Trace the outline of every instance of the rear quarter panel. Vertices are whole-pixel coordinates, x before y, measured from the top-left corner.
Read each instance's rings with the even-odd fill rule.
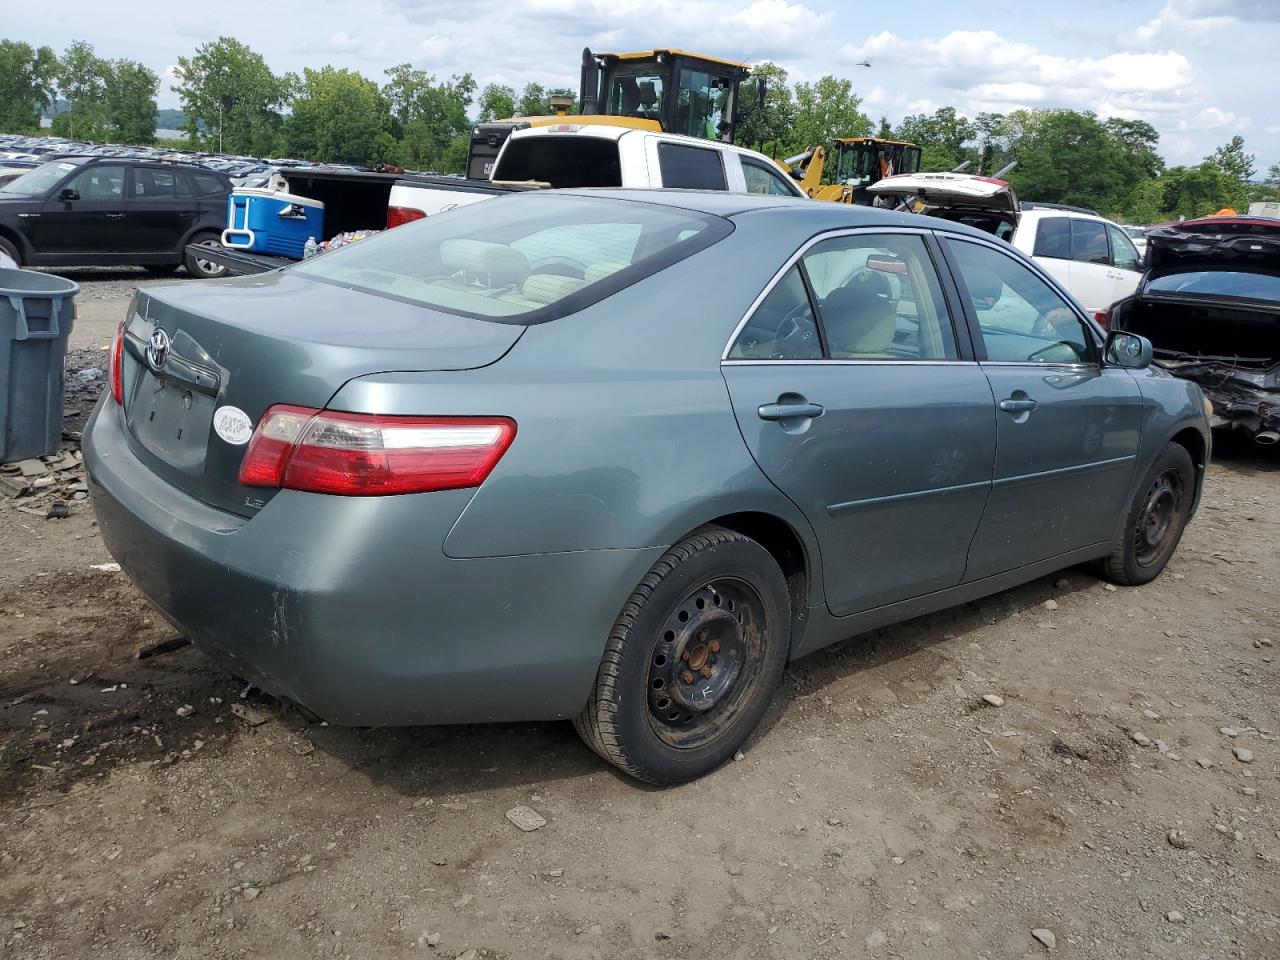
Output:
[[[472,558],[670,545],[707,520],[741,511],[764,511],[785,520],[799,536],[816,570],[818,555],[811,531],[800,512],[760,472],[742,440],[718,363],[726,340],[764,283],[803,238],[761,237],[743,228],[719,243],[579,313],[529,328],[508,355],[491,367],[460,373],[382,373],[349,381],[329,406],[352,411],[512,416],[519,426],[515,442],[449,533],[444,549],[451,558]]]

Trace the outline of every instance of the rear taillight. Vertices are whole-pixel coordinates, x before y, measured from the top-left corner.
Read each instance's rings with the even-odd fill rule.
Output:
[[[110,355],[108,377],[112,398],[118,404],[123,405],[123,350],[126,322],[122,320],[118,327],[110,349]]]
[[[403,225],[424,218],[426,215],[424,211],[413,208],[394,206],[388,206],[386,225],[388,229]]]
[[[339,495],[370,496],[434,491],[472,487],[482,483],[509,447],[516,433],[516,422],[504,417],[402,417],[323,411],[298,406],[275,405],[264,414],[252,436],[238,475],[240,483]]]
[[[1102,310],[1095,311],[1093,316],[1096,322],[1101,326],[1103,330],[1108,330],[1110,322],[1110,308]]]

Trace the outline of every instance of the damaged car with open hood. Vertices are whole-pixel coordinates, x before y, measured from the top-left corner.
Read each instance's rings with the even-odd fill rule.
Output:
[[[1155,362],[1176,376],[1196,382],[1213,406],[1212,426],[1242,432],[1264,445],[1280,443],[1280,220],[1256,217],[1213,217],[1177,223],[1151,231],[1148,237],[1148,267],[1135,294],[1114,304],[1107,319],[1110,328],[1138,334],[1153,342]]]

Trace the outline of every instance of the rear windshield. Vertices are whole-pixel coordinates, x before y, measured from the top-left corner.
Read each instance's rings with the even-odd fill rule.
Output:
[[[622,186],[618,145],[616,141],[606,138],[549,134],[536,136],[511,138],[500,158],[492,179],[503,181],[532,181],[545,183],[554,188],[605,188]]]
[[[580,310],[718,241],[733,230],[728,220],[698,212],[627,200],[532,193],[495,198],[426,218],[308,260],[290,269],[303,276],[466,316],[523,324],[539,323]]]
[[[1212,297],[1223,297],[1280,303],[1280,276],[1266,274],[1231,271],[1202,271],[1171,274],[1158,277],[1149,281],[1146,288],[1147,292]]]

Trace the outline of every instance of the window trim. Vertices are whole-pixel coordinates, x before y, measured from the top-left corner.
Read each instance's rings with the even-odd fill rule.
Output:
[[[953,240],[987,248],[1026,267],[1058,294],[1092,335],[1093,359],[1088,362],[996,361],[988,359],[980,322],[964,287],[962,275],[946,243],[939,243],[959,296],[961,309],[968,325],[975,359],[979,364],[987,366],[1018,367],[1041,370],[1052,368],[1074,370],[1105,369],[1102,348],[1106,338],[1095,321],[1056,280],[1031,257],[1018,251],[1018,255],[1006,244],[1003,248],[998,244],[979,237],[951,232],[939,232],[939,240]]]
[[[971,351],[972,334],[968,329],[968,313],[959,313],[965,322],[957,324],[958,310],[963,310],[963,298],[954,297],[949,259],[939,262],[939,252],[930,241],[935,232],[926,228],[877,226],[868,225],[863,227],[828,230],[810,237],[788,257],[749,306],[734,328],[722,350],[721,363],[733,365],[788,364],[910,365],[947,365],[976,362],[977,358]],[[832,358],[828,356],[825,330],[802,258],[813,246],[828,240],[851,236],[888,234],[920,236],[937,277],[952,328],[957,354],[955,359],[922,358],[918,359]],[[764,301],[792,267],[798,264],[818,329],[824,355],[822,359],[787,360],[781,359],[749,359],[731,358],[730,353],[741,332]]]

